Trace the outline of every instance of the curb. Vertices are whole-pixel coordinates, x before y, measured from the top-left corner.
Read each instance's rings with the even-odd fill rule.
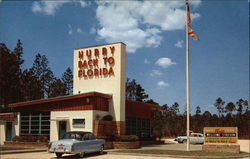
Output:
[[[2,151],[1,150],[0,155],[11,154],[24,153],[39,152],[47,152],[47,149],[34,149],[32,150],[20,150],[6,151]]]
[[[236,158],[240,159],[241,158],[249,157],[249,155],[243,156],[224,156],[226,157],[220,156],[221,157],[215,156],[187,156],[175,155],[171,155],[155,154],[147,154],[131,153],[123,153],[108,151],[110,152],[106,152],[109,154],[118,155],[126,155],[130,156],[128,155],[135,156],[143,156],[158,157],[165,157],[180,158],[185,158],[200,159],[200,158],[205,159],[210,159],[212,158],[219,159],[232,158],[230,159]]]

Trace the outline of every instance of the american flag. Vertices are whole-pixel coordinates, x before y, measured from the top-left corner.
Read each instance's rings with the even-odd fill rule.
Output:
[[[188,31],[188,35],[191,35],[194,40],[199,40],[199,38],[196,34],[194,30],[193,31],[190,25],[191,23],[191,19],[189,6],[188,2],[186,2],[187,8],[187,17]]]

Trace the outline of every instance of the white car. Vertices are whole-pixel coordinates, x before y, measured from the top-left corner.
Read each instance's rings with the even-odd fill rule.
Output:
[[[190,143],[193,144],[203,144],[204,142],[204,138],[203,134],[199,133],[191,133],[190,136]],[[184,136],[178,136],[177,139],[178,143],[186,143],[187,141],[187,136],[185,135],[186,136],[182,135]]]

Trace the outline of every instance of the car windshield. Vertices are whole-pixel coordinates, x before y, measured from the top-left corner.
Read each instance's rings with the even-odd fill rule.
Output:
[[[74,133],[70,132],[65,134],[64,135],[62,139],[71,139],[82,140],[83,136],[83,134],[78,133]]]

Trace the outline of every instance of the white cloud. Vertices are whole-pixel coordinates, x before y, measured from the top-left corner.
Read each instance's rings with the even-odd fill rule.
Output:
[[[84,33],[80,27],[77,28],[77,33],[83,34]]]
[[[96,32],[96,31],[95,27],[91,27],[90,32],[90,34],[95,34]]]
[[[169,31],[181,29],[184,29],[185,23],[185,16],[184,1],[98,1],[97,4],[96,16],[99,23],[100,27],[97,32],[99,39],[103,39],[107,42],[114,42],[121,41],[127,44],[127,48],[128,52],[135,52],[137,49],[147,47],[157,47],[161,44],[162,37],[161,35],[162,31]],[[192,20],[201,16],[197,13],[191,14]],[[190,3],[195,6],[199,5],[201,1],[199,0],[194,3]]]
[[[41,13],[47,15],[55,15],[56,11],[65,4],[68,3],[74,3],[72,2],[80,4],[81,7],[86,7],[88,4],[84,1],[80,0],[82,1],[71,0],[65,1],[56,0],[58,1],[49,1],[43,0],[41,1],[33,2],[32,9],[33,12],[36,13]]]
[[[152,70],[152,73],[151,71],[150,76],[154,77],[157,76],[158,76],[158,77],[162,75],[162,72],[158,70]]]
[[[54,15],[56,11],[57,10],[64,4],[70,2],[68,1],[41,1],[39,2],[34,2],[32,6],[32,11],[35,13],[39,13],[39,12],[44,14],[47,15]]]
[[[163,81],[160,81],[156,84],[160,87],[164,87],[169,86],[169,84]]]
[[[79,1],[81,7],[83,8],[89,5],[88,3],[82,0]]]
[[[71,35],[72,35],[73,32],[72,27],[69,23],[68,26],[68,34]]]
[[[38,2],[34,2],[32,6],[32,11],[35,12],[41,12],[42,9]]]
[[[161,67],[166,68],[172,65],[176,65],[175,61],[174,63],[170,58],[168,58],[162,57],[164,58],[159,58],[156,62],[155,64]]]
[[[145,59],[144,60],[144,64],[150,64],[151,62],[149,60]]]
[[[184,41],[183,40],[179,40],[175,43],[175,47],[182,48],[183,46]]]

